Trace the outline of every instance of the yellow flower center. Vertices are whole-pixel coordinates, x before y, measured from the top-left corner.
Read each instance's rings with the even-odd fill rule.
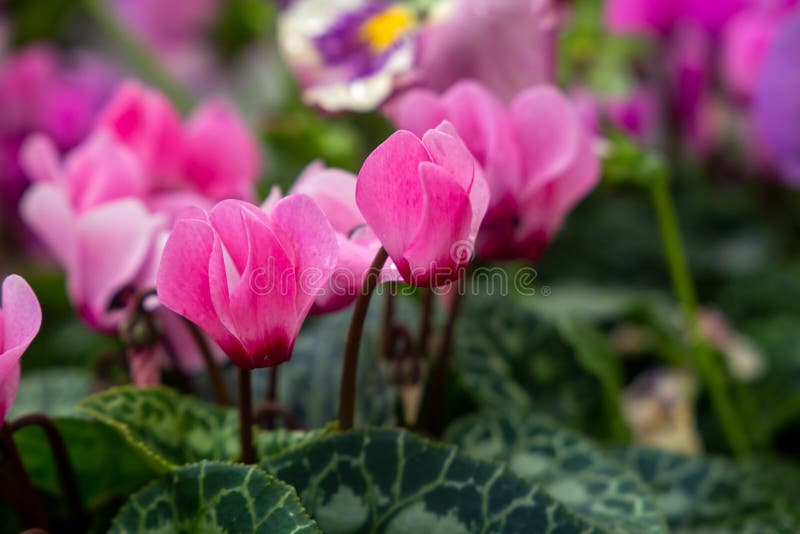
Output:
[[[414,28],[416,21],[413,13],[407,9],[399,6],[392,6],[366,20],[361,27],[359,33],[360,37],[367,43],[372,51],[376,53],[384,52],[403,36]]]

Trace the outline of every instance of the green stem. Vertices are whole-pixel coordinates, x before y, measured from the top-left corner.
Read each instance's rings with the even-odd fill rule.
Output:
[[[34,488],[12,436],[12,431],[7,424],[0,427],[0,497],[11,505],[24,529],[38,527],[46,530],[49,526],[45,510],[39,497]]]
[[[255,464],[256,460],[253,439],[253,412],[252,401],[251,370],[239,368],[239,415],[240,431],[241,461],[245,464]]]
[[[168,71],[150,49],[120,23],[113,11],[110,9],[106,0],[85,0],[85,6],[98,25],[103,28],[108,35],[115,43],[126,58],[139,72],[144,79],[157,87],[184,113],[191,109],[194,100],[190,92],[185,89]],[[165,12],[163,16],[169,16],[169,12]]]
[[[356,301],[350,325],[345,349],[340,387],[339,420],[339,428],[344,431],[353,428],[355,408],[358,359],[361,340],[365,321],[371,296],[378,284],[380,272],[388,257],[386,250],[381,248],[378,252],[365,278],[359,295]]]
[[[712,348],[701,332],[698,320],[698,308],[697,299],[679,230],[675,211],[666,176],[661,176],[655,179],[651,187],[652,198],[657,215],[665,254],[674,289],[681,306],[685,321],[690,331],[695,366],[710,394],[711,400],[726,439],[732,451],[738,456],[745,456],[749,451],[748,439],[738,418],[737,413],[727,394],[724,378],[725,371],[719,365]]]

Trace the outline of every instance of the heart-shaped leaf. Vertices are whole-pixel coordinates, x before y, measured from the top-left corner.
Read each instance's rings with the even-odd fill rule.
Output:
[[[547,491],[579,515],[600,525],[613,532],[658,534],[667,532],[665,520],[648,489],[634,471],[627,469],[606,454],[589,440],[572,431],[558,427],[540,418],[530,416],[520,417],[498,414],[488,414],[468,417],[457,422],[448,429],[446,440],[456,444],[468,455],[483,460],[504,462],[515,474],[528,481],[542,484]]]
[[[294,534],[321,532],[302,506],[293,488],[268,475],[255,466],[202,462],[183,467],[136,493],[120,511],[109,532],[117,534],[155,532],[166,534],[175,533],[216,532]]]
[[[443,446],[399,430],[363,430],[333,435],[268,460],[261,464],[279,478],[294,486],[312,515],[326,533],[385,532],[389,533],[412,532],[470,533],[479,532],[602,532],[591,524],[575,515],[539,487],[523,481],[502,466],[468,458],[451,446]]]

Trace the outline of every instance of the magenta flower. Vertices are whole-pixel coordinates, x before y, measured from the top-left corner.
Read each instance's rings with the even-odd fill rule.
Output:
[[[757,131],[767,157],[780,174],[781,179],[788,185],[795,188],[800,188],[800,71],[797,67],[800,50],[800,9],[781,24],[767,53],[757,85],[754,97],[754,119]]]
[[[696,26],[709,33],[717,34],[732,17],[748,5],[749,0],[607,0],[605,4],[605,20],[608,27],[614,31],[625,34],[654,35],[666,35],[679,26]]]
[[[0,312],[0,428],[3,423],[14,402],[19,384],[20,372],[19,360],[30,344],[40,329],[42,318],[40,305],[33,291],[24,279],[16,275],[10,275],[2,283],[2,308]]]
[[[153,188],[173,183],[178,179],[181,163],[182,134],[180,117],[165,96],[144,86],[128,81],[120,85],[112,100],[104,110],[98,120],[97,129],[110,133],[115,138],[136,153],[142,163]]]
[[[484,172],[491,191],[491,202],[478,237],[477,251],[480,256],[490,259],[537,259],[574,205],[593,188],[599,178],[598,159],[592,148],[592,137],[584,125],[576,107],[553,87],[542,86],[522,92],[507,108],[487,90],[473,82],[462,82],[441,96],[426,90],[411,91],[396,100],[387,111],[395,123],[419,133],[442,119],[451,120]]]
[[[317,314],[335,312],[351,304],[358,295],[369,268],[381,245],[376,235],[367,225],[356,204],[355,196],[356,186],[356,176],[342,170],[327,168],[320,162],[314,162],[305,169],[291,190],[290,194],[303,194],[309,196],[316,203],[326,216],[336,234],[339,250],[337,265],[329,280],[315,301],[311,314]],[[400,276],[389,261],[381,274],[381,281],[397,280]],[[262,206],[268,213],[280,198],[280,191],[276,187]]]
[[[457,278],[472,256],[476,236],[489,202],[489,191],[481,170],[451,124],[445,122],[423,134],[421,139],[409,131],[397,131],[369,155],[360,171],[356,187],[356,202],[364,218],[378,237],[406,282],[423,287],[439,287]]]
[[[177,222],[164,249],[157,280],[158,295],[163,305],[197,324],[220,346],[234,363],[244,369],[273,366],[289,359],[299,330],[321,288],[327,283],[336,264],[338,251],[336,237],[323,213],[311,199],[303,195],[292,195],[276,203],[271,213],[267,214],[256,206],[242,201],[229,200],[219,203],[207,214],[201,210]]]
[[[215,200],[234,198],[245,200],[254,200],[254,185],[261,169],[261,151],[250,131],[231,106],[222,101],[209,100],[196,110],[184,128],[182,177],[188,182],[189,188]]]

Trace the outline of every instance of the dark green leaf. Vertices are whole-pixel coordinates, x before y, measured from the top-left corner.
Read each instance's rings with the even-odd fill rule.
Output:
[[[254,466],[202,462],[181,468],[132,496],[116,518],[110,532],[115,533],[184,533],[209,532],[292,534],[321,532],[303,508],[293,488],[273,478]]]
[[[704,457],[691,457],[643,447],[630,446],[616,451],[618,458],[637,471],[641,477],[651,488],[672,529],[685,532],[745,532],[796,533],[800,527],[800,471],[793,466],[781,466],[749,463],[739,464],[720,459]]]
[[[574,515],[540,488],[525,482],[498,465],[471,459],[462,455],[453,447],[439,445],[404,431],[390,430],[366,430],[334,435],[268,460],[262,464],[279,478],[294,486],[311,513],[326,533],[354,532],[427,532],[454,533],[477,532],[601,532],[590,524]]]
[[[192,397],[182,396],[166,388],[138,388],[126,386],[115,388],[88,398],[78,406],[80,411],[111,426],[136,447],[150,455],[157,463],[168,468],[205,459],[210,460],[231,460],[239,454],[238,431],[238,420],[235,412],[201,402]]]
[[[633,471],[625,468],[609,457],[588,439],[536,417],[512,417],[498,414],[473,416],[459,421],[448,430],[446,440],[456,444],[468,455],[482,460],[503,462],[517,475],[528,481],[542,484],[547,491],[579,515],[606,528],[611,532],[628,533],[666,533],[666,523],[647,488]]]
[[[542,319],[537,313],[513,299],[489,297],[465,298],[464,311],[458,322],[454,353],[455,365],[467,389],[482,407],[491,411],[511,411],[524,414],[534,411],[545,413],[574,428],[597,430],[598,422],[595,407],[602,402],[602,391],[597,380],[582,370],[575,357],[574,351],[551,321]]]

